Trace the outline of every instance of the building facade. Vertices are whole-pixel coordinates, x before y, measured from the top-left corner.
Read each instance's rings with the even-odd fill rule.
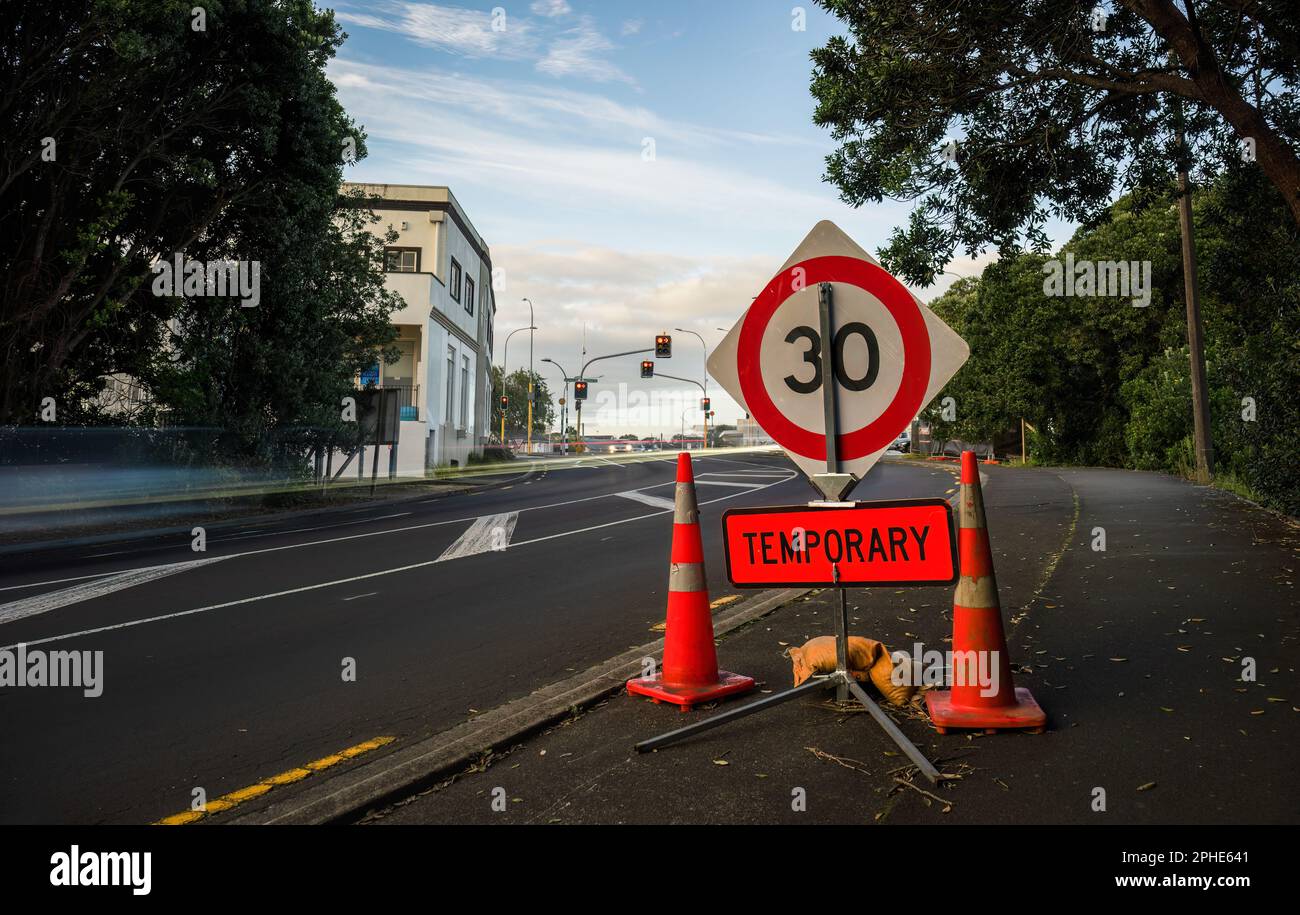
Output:
[[[481,451],[490,434],[491,367],[495,305],[489,248],[447,186],[346,183],[343,188],[345,205],[362,205],[378,214],[377,235],[393,228],[398,238],[385,247],[386,286],[401,296],[405,305],[391,317],[398,330],[399,360],[390,364],[380,363],[361,375],[359,384],[398,389],[402,409],[396,472],[400,475],[420,474],[437,466],[466,466],[470,455]],[[358,192],[365,198],[362,203],[349,196]]]

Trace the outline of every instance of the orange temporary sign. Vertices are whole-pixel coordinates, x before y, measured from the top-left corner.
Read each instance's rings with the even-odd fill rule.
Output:
[[[945,585],[957,581],[956,533],[949,504],[939,498],[728,510],[723,517],[725,555],[729,581],[736,587],[858,586]]]

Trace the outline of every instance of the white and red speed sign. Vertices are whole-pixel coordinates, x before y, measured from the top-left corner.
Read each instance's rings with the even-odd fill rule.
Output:
[[[707,360],[709,371],[808,476],[826,470],[826,439],[822,385],[837,385],[839,470],[860,479],[965,362],[970,350],[963,340],[834,224],[825,220],[816,225]],[[832,369],[823,366],[817,288],[823,281],[833,284]]]

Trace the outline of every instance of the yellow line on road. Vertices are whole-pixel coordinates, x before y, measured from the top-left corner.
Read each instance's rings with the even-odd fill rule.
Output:
[[[231,809],[248,800],[264,795],[277,787],[303,780],[314,773],[367,753],[391,743],[396,738],[389,736],[381,736],[345,749],[323,758],[269,777],[255,784],[228,793],[206,803],[204,809],[187,811],[167,816],[152,825],[188,825],[209,815]]]

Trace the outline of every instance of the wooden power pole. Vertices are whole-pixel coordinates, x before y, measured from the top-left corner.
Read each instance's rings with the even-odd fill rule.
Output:
[[[1213,450],[1211,435],[1202,321],[1200,312],[1196,271],[1196,256],[1191,196],[1187,167],[1187,153],[1184,134],[1180,129],[1177,136],[1180,156],[1178,178],[1179,209],[1189,355],[1194,427],[1195,474],[1197,483],[1209,484],[1213,474]]]

